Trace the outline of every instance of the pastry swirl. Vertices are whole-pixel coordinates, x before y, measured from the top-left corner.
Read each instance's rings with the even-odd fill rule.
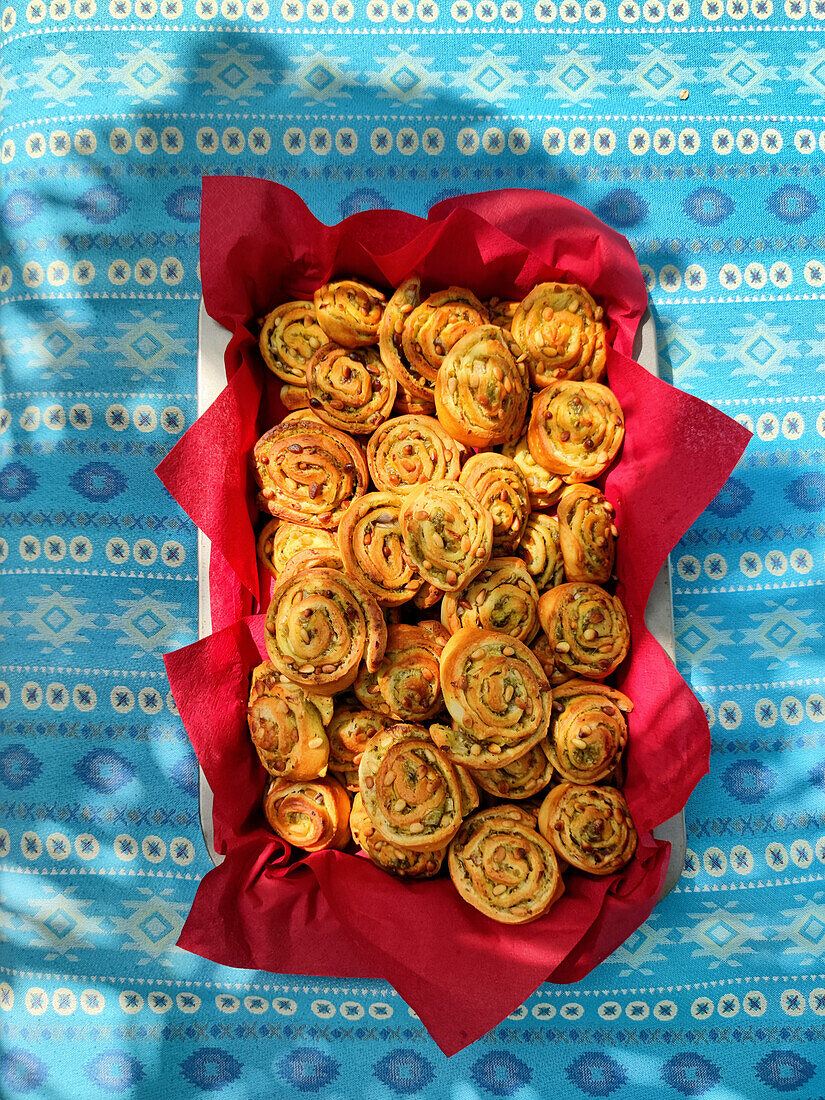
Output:
[[[546,741],[542,741],[530,749],[527,753],[501,768],[470,771],[474,782],[483,790],[494,797],[508,799],[524,799],[531,798],[546,787],[551,780],[553,773],[553,766],[545,750]]]
[[[427,416],[403,415],[386,421],[375,430],[367,446],[367,463],[373,481],[378,489],[405,495],[422,484],[442,480],[458,480],[464,447],[453,440],[437,420]]]
[[[612,391],[599,383],[559,381],[547,386],[535,397],[527,434],[529,449],[538,463],[567,483],[591,481],[601,475],[610,465],[618,452],[624,437],[624,414]]]
[[[444,594],[441,608],[441,623],[451,634],[464,627],[476,627],[508,635],[529,644],[535,636],[539,628],[537,605],[539,594],[523,560],[515,557],[497,557],[490,560],[478,576],[461,592]]]
[[[306,527],[272,518],[265,526],[259,536],[257,543],[258,556],[269,572],[276,578],[286,569],[295,555],[305,550],[334,551],[337,546],[331,534],[323,529]]]
[[[493,519],[489,512],[477,502],[465,487],[454,481],[442,480],[424,485],[406,496],[400,512],[400,525],[407,554],[426,581],[439,590],[447,592],[457,592],[482,570],[492,553]]]
[[[309,301],[291,301],[279,305],[266,316],[259,337],[259,346],[266,365],[284,383],[301,388],[306,386],[306,368],[315,351],[328,340],[316,319],[314,304]]]
[[[342,518],[338,531],[338,540],[345,569],[384,607],[400,606],[410,600],[423,584],[423,580],[404,553],[399,517],[402,498],[391,492],[371,492],[353,501]]]
[[[326,731],[329,744],[328,770],[350,791],[358,791],[358,766],[361,754],[370,738],[379,732],[387,728],[390,722],[374,712],[354,705],[345,704],[336,706]]]
[[[551,687],[554,688],[572,679],[574,675],[564,667],[558,664],[547,635],[541,631],[531,644],[531,649],[541,665]]]
[[[350,805],[347,793],[335,779],[328,777],[311,781],[294,781],[271,778],[264,794],[263,807],[265,818],[276,834],[293,846],[308,852],[314,852],[329,848],[341,850],[350,842],[349,819]]]
[[[431,295],[417,306],[407,317],[402,336],[402,348],[412,372],[423,380],[434,384],[445,356],[457,342],[472,329],[488,322],[487,310],[473,293],[465,288],[451,287]]]
[[[539,618],[555,656],[556,663],[576,676],[594,680],[603,680],[615,670],[627,654],[630,642],[629,624],[621,601],[596,585],[581,583],[566,583],[543,592],[539,601]]]
[[[631,712],[633,704],[623,693],[602,684],[580,679],[573,679],[554,690],[550,732],[546,744],[547,755],[563,779],[576,784],[591,784],[607,778],[619,762],[627,741],[627,725],[623,712]]]
[[[419,722],[435,716],[442,707],[440,679],[440,655],[449,636],[439,623],[417,625],[395,624],[388,627],[387,644],[383,660],[375,671],[371,672],[362,666],[353,685],[354,693],[363,706],[380,714],[405,722]]]
[[[512,460],[496,453],[479,453],[469,458],[462,469],[459,480],[493,517],[493,555],[506,556],[514,553],[522,540],[526,521],[530,513],[529,493],[525,480]]]
[[[305,526],[328,529],[336,527],[352,500],[363,495],[368,485],[368,472],[363,452],[356,442],[343,432],[306,420],[292,420],[271,428],[256,442],[253,453],[255,475],[260,488],[257,498],[258,507],[276,517]]]
[[[431,726],[431,737],[453,761],[475,770],[504,767],[525,753],[545,737],[549,725],[551,701],[549,685],[539,662],[524,643],[508,636],[467,626],[452,635],[441,654],[441,686],[445,704],[453,723],[452,729],[439,724]]]
[[[588,484],[569,485],[563,492],[558,505],[559,536],[566,577],[569,581],[602,584],[608,581],[612,573],[615,555],[615,540],[618,533],[614,520],[614,508],[596,487]]]
[[[354,840],[376,866],[388,873],[404,878],[430,878],[437,874],[447,853],[446,847],[428,851],[398,848],[378,833],[364,807],[361,794],[357,793],[354,798],[350,816],[350,829]]]
[[[378,290],[359,280],[342,280],[321,285],[314,293],[314,305],[318,324],[326,334],[329,340],[345,348],[357,348],[377,343],[380,324],[386,302],[385,296]]]
[[[398,384],[399,396],[403,393],[410,399],[433,404],[434,378],[423,375],[414,369],[407,358],[403,346],[403,334],[406,321],[420,301],[421,279],[414,275],[403,282],[391,297],[384,312],[379,331],[379,346],[381,357]]]
[[[471,447],[486,447],[498,445],[520,437],[523,431],[530,391],[527,374],[523,366],[515,361],[506,343],[501,329],[489,324],[472,329],[458,341],[445,356],[436,380],[435,399],[437,418],[453,438]]]
[[[606,786],[582,786],[564,782],[549,791],[540,809],[538,827],[540,832],[550,843],[560,857],[577,869],[596,875],[608,875],[623,868],[631,859],[636,849],[637,833],[623,795],[614,788]]]
[[[596,348],[598,328],[603,312],[584,288],[578,285],[553,282],[546,282],[535,287],[520,304],[511,322],[511,330],[516,340],[528,357],[533,387],[540,389],[559,379],[582,379],[586,367],[591,363]]]
[[[376,349],[369,347],[351,349],[328,342],[317,350],[307,367],[306,380],[310,406],[324,422],[335,428],[358,435],[369,434],[390,415],[396,396],[396,382],[382,361]]]
[[[276,585],[265,619],[265,643],[270,659],[277,669],[292,682],[318,694],[331,695],[353,684],[362,657],[370,670],[377,668],[383,658],[387,637],[387,628],[381,609],[370,594],[345,573],[327,568],[315,568],[304,571],[289,571]]]
[[[537,463],[530,452],[526,435],[523,435],[518,441],[505,443],[502,447],[502,454],[513,461],[527,484],[531,509],[547,508],[554,504],[559,498],[564,485],[560,477],[550,473]]]
[[[247,713],[247,718],[251,739],[261,762],[270,775],[295,780],[309,780],[324,776],[327,771],[330,746],[325,728],[334,713],[330,698],[309,693],[295,684],[282,682],[279,672],[271,662],[264,662],[253,670]]]
[[[359,768],[359,784],[365,810],[379,834],[399,848],[432,851],[446,846],[461,826],[461,796],[457,778],[451,763],[429,738],[424,728],[409,724],[398,724],[372,738],[363,752]]]
[[[522,540],[517,552],[519,556],[524,562],[539,591],[561,584],[564,580],[564,564],[562,559],[558,518],[539,514],[531,514],[526,523]]]
[[[494,920],[509,924],[526,924],[544,915],[563,893],[564,887],[555,852],[542,836],[523,821],[509,814],[495,812],[510,809],[503,806],[473,815],[465,821],[449,848],[448,864],[450,876],[460,895],[467,903]]]

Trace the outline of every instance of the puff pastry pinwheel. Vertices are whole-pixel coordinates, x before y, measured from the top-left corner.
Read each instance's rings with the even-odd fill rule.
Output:
[[[343,432],[306,420],[291,420],[270,429],[256,442],[253,453],[255,475],[260,488],[257,499],[259,508],[279,518],[306,526],[329,529],[336,527],[353,498],[363,496],[368,484],[368,473],[364,453],[355,441]]]
[[[567,580],[602,584],[608,581],[612,573],[615,555],[615,542],[618,532],[614,520],[614,508],[596,487],[588,484],[566,486],[559,501],[557,512],[560,542]]]
[[[479,453],[469,458],[462,469],[459,480],[490,513],[493,519],[493,553],[497,556],[505,556],[514,553],[522,540],[525,524],[530,512],[530,499],[526,482],[513,461],[498,453]]]
[[[390,415],[396,396],[396,383],[375,349],[370,347],[351,349],[328,343],[319,348],[308,364],[306,378],[310,406],[324,422],[335,428],[358,435],[369,434]]]
[[[333,716],[333,704],[330,698],[310,693],[290,682],[282,683],[280,673],[271,662],[264,662],[253,670],[247,714],[248,725],[252,741],[261,762],[270,775],[297,780],[309,780],[326,775],[330,747],[325,728]]]
[[[327,727],[327,736],[329,743],[328,771],[333,775],[350,791],[358,791],[358,766],[361,754],[371,737],[388,727],[390,721],[372,711],[354,705],[336,705],[332,718]]]
[[[257,543],[258,556],[268,571],[276,577],[287,568],[294,555],[307,549],[333,551],[337,549],[337,545],[332,535],[327,531],[273,519],[265,525],[259,536]]]
[[[530,506],[532,510],[549,507],[557,501],[565,485],[560,477],[550,473],[536,462],[529,450],[527,436],[523,435],[518,441],[505,443],[502,447],[502,454],[513,461],[524,479],[529,490]]]
[[[461,338],[472,329],[488,322],[487,310],[472,292],[464,288],[451,287],[431,295],[408,315],[402,335],[402,348],[413,374],[434,383],[445,356],[456,343]]]
[[[373,737],[363,752],[359,768],[359,785],[364,807],[378,833],[399,848],[432,851],[445,847],[461,825],[461,795],[456,774],[451,763],[429,738],[425,729],[412,724],[400,723]]]
[[[381,609],[370,594],[345,573],[330,568],[315,568],[304,571],[288,573],[276,584],[265,619],[265,643],[270,659],[277,669],[291,681],[317,694],[331,695],[348,687],[354,682],[362,657],[368,669],[375,671],[383,658],[387,637],[387,628]]]
[[[551,780],[553,773],[553,766],[545,750],[546,742],[542,741],[523,755],[502,768],[483,770],[472,770],[471,774],[474,781],[481,789],[495,797],[507,799],[524,799],[531,798],[546,787]]]
[[[414,275],[403,282],[391,297],[384,312],[379,331],[379,347],[382,359],[398,384],[399,394],[405,394],[407,399],[434,404],[434,376],[422,374],[411,366],[403,347],[403,334],[406,321],[420,301],[421,280]]]
[[[513,318],[520,304],[518,300],[503,299],[496,297],[492,297],[484,303],[489,315],[490,323],[506,330],[510,330]]]
[[[402,498],[391,492],[371,492],[353,501],[341,519],[338,531],[338,540],[345,570],[361,584],[384,607],[395,607],[407,602],[414,596],[423,583],[423,579],[404,553],[399,517]]]
[[[557,785],[549,792],[540,808],[538,826],[540,832],[552,845],[559,856],[575,868],[596,875],[608,875],[623,868],[631,859],[636,849],[637,834],[624,797],[619,790],[606,786],[583,786],[564,782]]]
[[[516,554],[523,560],[539,592],[562,583],[564,579],[564,567],[560,542],[558,518],[535,513],[530,515],[526,523],[522,540]]]
[[[315,351],[329,339],[317,323],[313,301],[290,301],[278,306],[266,316],[259,337],[259,346],[266,365],[275,375],[285,383],[298,388],[306,388],[306,368]]]
[[[384,294],[365,283],[357,280],[342,280],[321,285],[314,293],[314,303],[317,321],[329,340],[345,348],[357,348],[377,343],[380,324],[386,302]]]
[[[464,448],[451,437],[436,419],[427,416],[403,415],[386,421],[375,430],[367,446],[367,465],[376,488],[405,496],[420,485],[439,480],[458,480]]]
[[[575,284],[547,282],[535,287],[520,304],[511,322],[511,330],[516,340],[528,357],[533,385],[538,390],[559,379],[579,380],[593,360],[596,349],[603,311],[584,288]]]
[[[629,698],[617,690],[602,684],[576,678],[554,689],[550,732],[546,744],[546,750],[555,770],[567,781],[577,784],[591,784],[607,778],[619,762],[627,741],[627,726],[624,714],[632,710],[633,704]]]
[[[426,581],[437,589],[447,592],[457,592],[479,573],[491,556],[493,537],[493,518],[465,487],[454,481],[442,480],[424,485],[406,496],[400,512],[400,524],[407,554]]]
[[[328,777],[312,781],[294,781],[271,778],[264,794],[263,809],[267,822],[279,836],[290,844],[307,852],[314,852],[329,848],[341,850],[350,842],[349,818],[350,804],[347,792],[335,779]]]
[[[618,452],[624,437],[624,414],[612,391],[599,383],[561,381],[552,384],[541,390],[534,400],[527,436],[530,451],[538,463],[568,484],[594,480],[609,467]]]
[[[432,738],[454,762],[475,769],[502,768],[524,754],[545,737],[549,725],[551,701],[548,681],[539,662],[526,645],[509,636],[467,626],[452,635],[441,654],[441,684],[444,701],[453,723],[452,728],[436,723],[429,730]]]
[[[564,887],[556,855],[552,847],[534,828],[510,814],[498,813],[509,808],[502,806],[474,814],[465,821],[449,848],[448,863],[450,876],[462,899],[488,917],[506,924],[526,924],[544,915],[563,893]]]
[[[541,632],[531,644],[530,648],[541,665],[551,687],[559,686],[573,678],[573,674],[557,663],[554,652],[547,635]]]
[[[443,706],[440,687],[440,655],[450,635],[437,622],[417,625],[395,624],[388,626],[387,646],[383,660],[374,673],[363,667],[359,670],[353,689],[358,700],[369,709],[401,721],[419,722],[435,716]]]
[[[354,840],[376,866],[388,873],[404,878],[430,878],[437,874],[447,853],[447,846],[430,851],[422,851],[410,848],[404,849],[398,848],[378,833],[364,807],[361,794],[357,793],[354,798],[350,816],[350,829]]]
[[[519,438],[523,431],[530,391],[527,373],[522,364],[517,363],[507,345],[501,329],[485,324],[472,329],[456,343],[446,355],[436,380],[435,397],[437,418],[453,438],[470,447],[491,447]]]
[[[539,628],[537,605],[539,594],[523,560],[515,557],[497,557],[491,559],[473,581],[459,593],[445,594],[441,605],[441,623],[451,634],[464,627],[477,627],[509,635],[527,643],[534,638]]]
[[[630,642],[630,631],[625,609],[618,597],[611,596],[603,589],[595,585],[583,583],[566,583],[543,592],[539,601],[539,617],[558,664],[577,676],[595,680],[603,680],[615,670],[627,654]]]

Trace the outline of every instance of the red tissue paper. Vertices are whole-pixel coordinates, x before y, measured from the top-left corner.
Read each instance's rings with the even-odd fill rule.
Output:
[[[539,191],[509,190],[458,197],[436,205],[425,220],[399,211],[366,211],[328,228],[317,220],[294,192],[274,183],[243,178],[204,178],[201,220],[201,272],[206,309],[232,334],[226,354],[227,387],[157,468],[165,485],[211,542],[210,595],[215,633],[164,658],[176,703],[214,797],[215,846],[225,860],[203,878],[179,940],[180,947],[226,965],[281,973],[387,980],[413,1008],[445,1054],[454,1054],[499,1023],[545,980],[566,983],[582,979],[646,920],[662,891],[670,847],[652,836],[652,829],[681,809],[708,767],[710,735],[702,708],[644,623],[644,613],[654,580],[678,540],[720,490],[746,446],[751,433],[720,411],[650,375],[629,357],[648,296],[629,242],[575,203]],[[631,631],[631,655],[618,672],[617,685],[633,699],[624,791],[641,838],[636,856],[621,873],[597,879],[576,872],[566,876],[566,892],[546,917],[525,926],[498,925],[464,903],[448,879],[402,882],[379,871],[365,856],[326,850],[299,858],[266,827],[260,806],[266,778],[247,733],[246,707],[251,669],[265,657],[262,616],[269,588],[259,574],[255,550],[255,488],[248,457],[256,439],[284,413],[277,403],[278,382],[263,367],[257,348],[257,320],[280,301],[304,297],[333,276],[353,275],[388,290],[414,271],[423,277],[424,290],[464,285],[482,297],[522,298],[539,281],[581,282],[603,306],[609,326],[608,379],[625,413],[626,435],[621,455],[607,475],[605,492],[616,508],[618,594],[626,605]]]

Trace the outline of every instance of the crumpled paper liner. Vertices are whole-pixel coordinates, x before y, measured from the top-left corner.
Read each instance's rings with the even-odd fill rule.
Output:
[[[583,209],[559,197],[528,191],[501,191],[449,200],[434,207],[426,221],[397,211],[369,211],[329,228],[317,221],[293,192],[262,180],[205,178],[202,217],[202,276],[207,309],[233,333],[226,357],[228,387],[157,468],[164,483],[212,542],[212,613],[218,632],[165,658],[174,698],[214,796],[215,840],[226,859],[202,880],[178,944],[222,964],[281,972],[388,981],[415,1010],[445,1054],[455,1053],[503,1020],[543,981],[570,982],[584,977],[646,919],[660,894],[669,858],[669,846],[652,838],[651,829],[680,810],[708,766],[709,732],[702,708],[644,624],[644,611],[654,579],[677,541],[722,487],[750,438],[744,428],[711,406],[660,381],[627,357],[647,299],[640,272],[629,244]],[[266,826],[259,808],[266,778],[247,734],[246,707],[250,671],[264,656],[261,608],[267,596],[255,559],[253,486],[247,459],[255,439],[278,418],[277,391],[258,360],[255,320],[275,301],[307,294],[333,274],[354,274],[383,286],[398,284],[413,269],[423,275],[426,286],[468,285],[482,296],[520,297],[545,278],[582,282],[604,304],[610,325],[609,380],[626,414],[627,430],[621,457],[606,477],[606,493],[617,509],[619,594],[627,607],[632,639],[631,656],[618,672],[617,683],[633,700],[624,791],[641,837],[636,857],[622,872],[602,879],[569,873],[564,895],[545,918],[520,928],[495,924],[465,904],[447,879],[403,883],[380,872],[364,856],[328,851],[298,859]]]

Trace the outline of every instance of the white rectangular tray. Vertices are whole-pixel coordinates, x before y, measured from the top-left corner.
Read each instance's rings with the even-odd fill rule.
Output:
[[[208,315],[201,299],[199,315],[198,340],[198,416],[202,415],[210,406],[226,384],[224,353],[231,335]],[[675,647],[669,561],[659,573],[653,586],[645,614],[646,625],[670,658],[674,661]],[[681,812],[654,829],[655,837],[671,842],[671,857],[661,897],[670,892],[681,874],[686,850],[685,813]],[[210,540],[200,531],[198,537],[199,612],[199,637],[207,636],[212,631],[209,591]],[[656,329],[648,310],[637,334],[633,357],[651,373],[658,376],[658,365]],[[199,784],[201,826],[210,857],[216,866],[225,858],[215,851],[212,816],[212,792],[201,770]]]

